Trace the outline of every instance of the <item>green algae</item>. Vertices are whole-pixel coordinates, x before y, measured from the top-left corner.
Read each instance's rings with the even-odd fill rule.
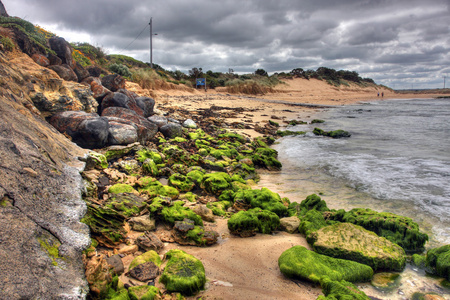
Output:
[[[221,216],[227,216],[230,214],[226,211],[232,206],[233,203],[231,201],[221,200],[223,201],[211,202],[207,203],[206,206],[210,209],[211,209],[214,215]],[[223,195],[222,193],[221,197]]]
[[[252,156],[253,165],[268,169],[269,170],[280,170],[282,166],[282,164],[275,158],[278,156],[278,152],[276,150],[269,148],[257,148]]]
[[[340,281],[334,281],[327,278],[323,278],[320,282],[322,288],[322,292],[323,292],[325,296],[319,296],[316,300],[336,300],[340,299],[345,300],[370,300],[370,298],[362,291],[358,289],[355,285],[350,282],[344,280]]]
[[[62,258],[59,253],[59,248],[61,244],[58,240],[49,238],[41,237],[43,238],[37,238],[39,243],[41,246],[41,248],[45,250],[45,251],[51,259],[52,260],[52,264],[53,266],[57,266],[58,264],[57,259],[61,259]]]
[[[190,209],[186,207],[182,207],[183,203],[178,201],[171,206],[169,207],[163,207],[160,214],[163,220],[172,225],[173,226],[176,220],[177,221],[182,221],[186,218],[192,220],[196,225],[203,226],[203,222],[200,216]]]
[[[400,274],[396,273],[391,273],[383,272],[381,273],[376,273],[373,278],[371,282],[371,283],[376,289],[387,292],[391,291],[397,288],[400,284],[400,278],[401,278]]]
[[[334,138],[339,138],[350,137],[351,135],[349,132],[342,130],[329,131],[327,132],[319,128],[314,128],[313,133],[316,135],[326,136]]]
[[[143,264],[147,262],[153,262],[156,266],[160,267],[162,263],[162,261],[158,253],[153,250],[150,250],[134,258],[130,264],[128,269],[130,270],[139,265]]]
[[[136,191],[131,185],[119,183],[112,186],[108,189],[108,192],[113,194],[126,193],[136,193]]]
[[[432,249],[427,252],[426,259],[426,265],[431,268],[433,273],[444,278],[450,282],[450,245],[444,245],[444,246]]]
[[[211,173],[204,175],[203,180],[201,186],[208,192],[212,194],[219,195],[225,190],[233,188],[232,187],[231,182],[231,178],[227,173],[223,172],[213,172],[215,173]]]
[[[189,180],[193,182],[198,186],[200,186],[200,185],[203,180],[204,174],[205,174],[204,171],[197,170],[193,170],[189,172],[186,175]]]
[[[228,221],[228,227],[231,233],[237,235],[244,237],[252,236],[258,232],[265,234],[270,234],[279,227],[280,223],[280,219],[275,213],[257,208],[246,211],[241,211],[233,215]]]
[[[164,284],[167,290],[171,292],[179,292],[185,295],[192,295],[203,289],[206,282],[205,270],[201,261],[181,250],[176,249],[172,249],[165,254],[165,258],[169,260],[160,278],[160,282]]]
[[[102,169],[108,168],[108,164],[107,157],[104,155],[94,151],[90,151],[88,154],[88,159],[92,160],[96,166]]]
[[[142,167],[142,168],[146,174],[153,176],[158,176],[159,174],[159,170],[157,165],[153,159],[149,158],[148,158],[143,162]]]
[[[195,186],[195,182],[191,181],[189,177],[176,173],[172,175],[171,175],[168,180],[169,181],[169,185],[172,186],[181,192],[188,192],[192,190]]]
[[[131,300],[154,300],[159,294],[159,289],[154,286],[145,285],[141,286],[133,286],[128,288],[128,290],[129,296]]]
[[[123,227],[125,220],[124,216],[113,209],[106,207],[102,208],[95,204],[87,203],[87,212],[81,221],[82,222],[88,225],[91,231],[91,235],[103,243],[109,245],[114,245],[118,243],[127,235]]]
[[[285,131],[278,130],[276,134],[281,137],[290,136],[305,135],[306,133],[307,132],[301,131],[297,131],[283,130]]]
[[[234,198],[234,202],[239,204],[248,205],[255,209],[256,207],[276,213],[280,217],[287,216],[287,206],[285,206],[279,194],[275,193],[264,187],[259,190],[255,190],[251,189],[247,190],[241,190],[237,191]]]
[[[311,234],[324,227],[329,225],[329,223],[324,219],[323,215],[320,211],[314,210],[309,210],[304,216],[300,217],[300,221],[301,221],[298,229],[300,233],[304,234],[307,239],[308,243],[312,244],[311,235]]]
[[[164,163],[164,161],[160,153],[159,154],[156,150],[152,150],[145,148],[138,151],[137,150],[136,157],[137,155],[136,160],[140,161],[142,163],[147,159],[152,159],[155,163],[156,164],[160,164]]]
[[[286,276],[290,278],[294,278],[306,280],[315,283],[320,283],[320,281],[326,277],[334,281],[338,281],[345,280],[351,282],[365,282],[370,281],[373,275],[373,270],[369,266],[352,261],[334,258],[319,254],[309,250],[301,246],[295,246],[282,253],[278,260],[278,264],[281,272]]]
[[[170,186],[162,185],[159,181],[152,177],[141,177],[136,183],[139,192],[147,194],[151,198],[159,196],[165,196],[170,197],[173,199],[177,199],[179,195],[179,191],[175,188]]]
[[[139,214],[146,205],[143,198],[141,198],[133,194],[125,193],[120,194],[116,194],[112,196],[104,206],[105,207],[113,209],[126,218]]]

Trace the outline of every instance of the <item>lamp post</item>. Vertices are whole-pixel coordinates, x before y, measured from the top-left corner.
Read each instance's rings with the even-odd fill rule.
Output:
[[[152,70],[153,68],[153,63],[152,46],[152,39],[153,35],[157,35],[157,33],[153,34],[152,29],[152,18],[151,18],[149,23],[150,29],[150,66]]]

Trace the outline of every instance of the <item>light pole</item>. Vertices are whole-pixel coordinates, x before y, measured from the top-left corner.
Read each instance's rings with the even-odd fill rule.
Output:
[[[153,34],[152,29],[152,18],[151,18],[149,23],[150,29],[150,66],[152,70],[153,68],[153,63],[152,46],[152,39],[153,35],[157,35],[157,33]]]

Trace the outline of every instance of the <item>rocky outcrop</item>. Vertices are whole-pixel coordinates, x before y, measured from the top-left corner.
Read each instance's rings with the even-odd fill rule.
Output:
[[[114,75],[108,75],[103,77],[102,80],[102,85],[113,92],[115,92],[119,90],[120,89],[125,89],[125,79],[121,76],[117,74],[112,74]]]
[[[2,2],[0,0],[0,16],[4,17],[8,17],[10,15],[8,15],[6,10]]]
[[[63,38],[59,37],[54,37],[49,40],[49,43],[51,48],[57,55],[62,61],[62,64],[67,64],[70,68],[74,68],[74,61],[72,57],[72,54],[73,50],[69,43]]]
[[[12,62],[7,63],[2,53],[0,57],[2,81],[0,88],[0,110],[6,118],[0,118],[0,175],[2,179],[0,185],[0,271],[2,278],[0,285],[0,299],[80,299],[86,295],[88,288],[81,259],[81,251],[90,244],[88,227],[79,221],[86,211],[86,206],[81,197],[81,177],[78,169],[69,166],[75,155],[84,155],[84,151],[69,141],[41,118],[28,97],[26,84],[19,85],[22,74],[15,69]]]

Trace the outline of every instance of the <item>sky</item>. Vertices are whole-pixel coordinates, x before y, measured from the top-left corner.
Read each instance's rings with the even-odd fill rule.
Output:
[[[217,72],[227,72],[232,69],[237,73],[251,73],[261,68],[272,74],[276,72],[288,72],[296,68],[315,70],[320,67],[356,71],[363,77],[367,77],[395,89],[421,89],[450,87],[450,0],[219,0],[29,0],[1,0],[10,16],[18,16],[47,29],[71,42],[86,42],[103,48],[106,53],[128,55],[145,62],[150,62],[150,37],[149,22],[152,17],[152,35],[153,62],[169,70],[180,70],[186,73],[194,67]]]

